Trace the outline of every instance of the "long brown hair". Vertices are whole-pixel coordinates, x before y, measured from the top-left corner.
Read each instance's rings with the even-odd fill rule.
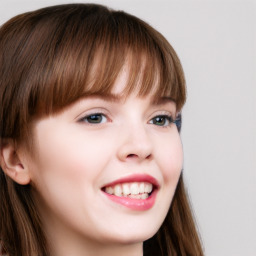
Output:
[[[4,144],[6,139],[11,139],[17,144],[24,142],[31,150],[33,142],[30,135],[33,121],[45,115],[57,113],[84,96],[95,94],[110,94],[115,81],[122,70],[125,64],[129,64],[129,77],[123,95],[127,96],[132,92],[136,91],[139,96],[144,96],[153,91],[156,98],[163,96],[170,96],[175,102],[179,111],[186,101],[186,94],[184,74],[179,60],[173,48],[162,35],[140,19],[121,11],[114,11],[100,5],[90,4],[70,4],[44,8],[39,10],[19,15],[11,19],[0,28],[0,147]],[[49,256],[46,239],[29,185],[19,185],[9,178],[1,168],[0,173],[0,240],[6,252],[11,256]],[[199,256],[203,254],[200,242],[183,185],[183,179],[181,175],[171,206],[164,222],[156,235],[144,243],[144,255],[173,255],[190,255]]]

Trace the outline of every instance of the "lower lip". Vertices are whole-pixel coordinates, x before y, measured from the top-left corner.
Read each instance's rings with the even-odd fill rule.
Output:
[[[104,192],[105,195],[111,200],[116,203],[124,206],[133,210],[140,211],[145,211],[153,207],[153,206],[155,202],[157,192],[156,189],[155,189],[150,196],[146,199],[135,199],[127,197],[121,197],[109,194]]]

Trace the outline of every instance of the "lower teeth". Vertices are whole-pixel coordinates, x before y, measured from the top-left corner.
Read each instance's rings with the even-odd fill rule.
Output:
[[[148,193],[144,193],[142,194],[138,194],[136,195],[130,194],[123,197],[129,197],[127,198],[138,199],[146,199],[150,196],[149,195]],[[122,198],[123,196],[121,196]]]

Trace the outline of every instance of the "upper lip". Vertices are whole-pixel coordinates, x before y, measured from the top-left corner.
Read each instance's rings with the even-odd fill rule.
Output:
[[[104,185],[102,188],[116,185],[117,184],[133,182],[147,182],[152,184],[155,188],[159,188],[159,184],[157,180],[152,176],[147,174],[135,174],[121,178],[109,183]]]

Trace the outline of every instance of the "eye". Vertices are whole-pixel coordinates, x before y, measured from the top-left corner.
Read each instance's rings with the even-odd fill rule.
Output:
[[[84,117],[79,120],[81,122],[83,122],[91,124],[98,124],[105,123],[107,120],[106,116],[104,114],[100,113],[95,113]]]
[[[174,122],[172,117],[167,115],[160,115],[158,116],[157,116],[152,119],[151,119],[149,123],[152,124],[159,126],[167,126]]]

